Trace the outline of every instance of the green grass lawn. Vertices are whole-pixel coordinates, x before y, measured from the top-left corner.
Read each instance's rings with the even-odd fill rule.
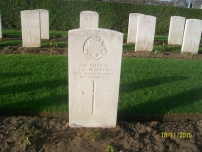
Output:
[[[68,32],[66,31],[55,31],[51,30],[50,33],[50,40],[42,40],[41,43],[41,47],[66,47],[68,46],[67,42],[67,38]],[[3,37],[4,39],[0,40],[0,47],[15,46],[22,46],[21,33],[21,31],[19,30],[3,30]],[[5,38],[13,38],[11,39],[13,40],[7,39]],[[16,38],[20,38],[20,40],[18,39]],[[63,40],[60,40],[61,39]]]
[[[42,40],[41,43],[41,47],[67,47],[68,45],[67,41],[68,33],[67,31],[59,31],[51,30],[50,33],[50,40]],[[179,46],[167,46],[168,36],[156,35],[154,39],[156,40],[154,41],[159,43],[158,44],[154,45],[153,49],[159,51],[157,50],[162,50],[163,43],[165,43],[165,51],[172,52],[181,52],[181,47]],[[22,46],[22,40],[17,39],[7,40],[3,40],[5,39],[1,40],[0,41],[0,47],[17,46]],[[3,37],[6,38],[17,38],[21,37],[21,31],[19,30],[3,30]],[[134,51],[135,49],[135,45],[133,44],[124,44],[123,46],[123,50]],[[127,33],[124,33],[124,37],[123,38],[125,43],[127,40]],[[202,47],[199,48],[199,53],[202,53]],[[63,40],[60,40],[61,39]],[[202,43],[202,40],[201,41]]]
[[[119,113],[128,114],[147,114],[202,113],[202,66],[201,61],[193,60],[177,60],[165,59],[143,58],[124,58],[123,57],[119,98]],[[59,55],[0,55],[0,111],[11,112],[33,112],[38,113],[45,112],[68,113],[68,75],[67,71],[68,65],[67,56]],[[42,47],[67,47],[67,31],[50,31],[50,40],[42,40]],[[21,30],[3,30],[3,38],[13,38],[0,40],[0,47],[17,46],[22,46],[22,41],[18,39],[21,35]],[[167,46],[167,36],[155,35],[155,41],[154,50],[161,50],[164,42],[165,46],[165,51],[176,52],[180,52],[181,47],[177,46]],[[135,47],[133,44],[124,44],[123,47],[124,50],[134,51]],[[124,41],[126,42],[128,34],[124,33]],[[202,52],[202,48],[199,48],[199,53]]]
[[[123,58],[122,63],[121,80],[119,98],[119,107],[118,109],[119,113],[128,114],[159,114],[182,113],[202,113],[202,66],[201,61],[195,60],[177,60],[165,59],[143,58]],[[47,112],[68,113],[68,78],[67,67],[68,61],[67,56],[59,55],[24,55],[0,55],[0,111],[11,112],[9,111],[18,112],[34,112],[36,113]]]

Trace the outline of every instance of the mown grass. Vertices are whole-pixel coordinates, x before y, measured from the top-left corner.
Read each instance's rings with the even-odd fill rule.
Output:
[[[0,58],[1,62],[0,69],[0,111],[4,110],[11,111],[17,111],[22,112],[26,111],[30,112],[67,112],[67,88],[68,84],[67,77],[67,56],[60,56],[38,55],[1,55]]]
[[[67,38],[68,32],[66,31],[56,31],[52,30],[51,32],[50,30],[50,40],[42,40],[41,43],[41,47],[66,47],[68,46],[67,42]],[[1,40],[0,41],[0,47],[15,46],[22,46],[21,31],[19,30],[3,30],[3,38],[6,38]],[[8,39],[8,38],[12,38],[13,39]]]
[[[41,43],[41,47],[52,47],[50,48],[57,47],[68,47],[68,43],[67,41],[68,35],[68,31],[61,31],[51,30],[50,33],[50,40],[42,40]],[[159,35],[155,35],[154,40],[158,43],[154,45],[153,50],[161,50],[164,42],[165,46],[165,50],[163,51],[171,52],[181,52],[181,46],[167,46],[168,36]],[[20,39],[15,39],[7,40],[2,39],[1,41],[0,39],[0,47],[15,46],[22,46],[22,40]],[[21,38],[21,31],[19,30],[3,30],[3,37],[6,38]],[[134,51],[135,49],[135,45],[133,44],[126,44],[127,40],[127,33],[124,33],[123,40],[124,38],[123,50]],[[202,47],[199,48],[199,53],[202,53]],[[202,40],[201,41],[202,43]]]
[[[119,113],[130,114],[158,114],[181,113],[202,113],[202,66],[201,61],[193,60],[182,60],[139,58],[123,58],[122,65],[119,99],[119,107],[118,109]],[[0,111],[26,112],[34,112],[38,113],[45,112],[68,113],[68,79],[67,66],[68,62],[67,56],[57,55],[24,55],[0,55]]]

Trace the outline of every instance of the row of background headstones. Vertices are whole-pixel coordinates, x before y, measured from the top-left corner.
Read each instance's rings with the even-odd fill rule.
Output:
[[[47,10],[39,9],[37,10],[29,10],[21,11],[21,19],[22,31],[22,35],[23,47],[40,47],[41,45],[41,39],[49,39],[49,13]],[[98,20],[99,16],[98,13],[90,11],[82,11],[80,15],[80,28],[98,28]]]
[[[21,11],[21,21],[22,35],[23,47],[40,47],[41,45],[41,39],[49,39],[49,11],[44,9],[39,9],[35,10],[29,10]],[[90,11],[83,11],[82,13],[81,11],[80,20],[81,20],[80,24],[80,28],[98,28],[98,20],[99,16],[98,13]],[[0,38],[2,38],[2,34],[1,17],[1,10],[0,12]],[[82,22],[82,20],[86,21],[87,22]]]
[[[40,9],[36,10],[31,10],[21,11],[21,19],[23,43],[23,47],[40,47],[41,43],[40,39],[49,39],[49,13],[47,10]],[[128,36],[127,43],[135,43],[135,51],[153,51],[153,46],[155,32],[156,17],[142,14],[138,13],[130,13],[129,16]],[[184,32],[184,28],[185,18],[177,16],[171,17],[169,35],[168,40],[168,44],[175,45],[182,45],[182,52],[187,52],[198,53],[198,46],[200,42],[200,36],[201,26],[196,29],[192,28],[193,29],[190,33],[189,27],[185,28],[185,32]],[[88,11],[82,11],[80,15],[80,28],[98,28],[99,16],[98,12]],[[200,25],[200,20],[193,20],[188,19],[186,25],[189,26],[194,23]],[[0,25],[0,37],[2,34],[2,30]],[[183,31],[184,33],[183,44],[182,41]],[[145,31],[143,32],[137,32],[139,31]],[[137,37],[137,42],[135,41]]]
[[[185,18],[180,16],[173,16],[171,17],[170,26],[168,40],[168,44],[171,45],[182,45],[181,52],[190,52],[194,54],[197,54],[198,52],[201,35],[202,27],[202,21],[197,19],[187,19],[186,22],[186,26],[185,23]],[[144,42],[144,47],[146,42],[147,43],[145,48],[142,49],[142,50],[135,48],[135,51],[152,51],[153,47],[152,42],[153,44],[153,40],[155,29],[152,29],[156,26],[155,25],[151,26],[146,30],[142,29],[143,26],[141,25],[142,19],[145,15],[138,13],[131,13],[129,15],[128,34],[127,43],[133,43],[137,45],[139,45],[139,41]],[[145,36],[139,36],[139,33],[144,33]],[[146,15],[148,18],[150,17]],[[185,30],[184,28],[185,25]],[[153,34],[148,34],[151,33]],[[151,36],[146,36],[149,35]]]
[[[21,19],[22,35],[23,47],[41,47],[41,39],[49,39],[49,11],[47,10],[42,9],[39,9],[35,10],[29,10],[21,11]],[[89,11],[82,11],[80,15],[80,28],[98,28],[98,22],[99,16],[97,12]]]
[[[168,39],[168,44],[173,45],[182,45],[181,50],[181,52],[190,52],[194,54],[197,54],[198,52],[200,41],[202,29],[202,20],[194,19],[187,19],[187,20],[183,17],[179,16],[172,16],[170,22],[169,34]],[[185,21],[185,19],[186,20],[186,24]]]
[[[134,43],[135,45],[135,51],[151,51],[153,50],[153,46],[155,31],[156,21],[156,17],[147,15],[145,15],[138,13],[133,13],[129,14],[128,32],[127,43]]]

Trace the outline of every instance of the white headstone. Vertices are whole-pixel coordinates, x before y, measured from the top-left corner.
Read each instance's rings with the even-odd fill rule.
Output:
[[[0,11],[0,38],[2,38],[2,20],[1,13],[1,9]]]
[[[177,0],[174,4],[175,7],[180,7],[185,8],[186,6],[186,0]]]
[[[172,16],[170,20],[169,36],[168,37],[168,44],[175,45],[181,45],[182,43],[183,36],[185,23],[185,18],[180,16]]]
[[[130,43],[135,44],[136,39],[137,27],[138,17],[139,15],[143,15],[144,14],[136,13],[133,13],[129,14],[129,17],[128,30],[127,43]]]
[[[140,15],[142,16],[138,16],[138,20],[137,33],[136,38],[135,51],[152,51],[153,49],[154,38],[155,32],[156,21],[156,17],[147,15]]]
[[[33,10],[24,10],[26,11],[21,11],[21,21],[22,37],[23,47],[39,47],[41,46],[40,25],[39,11]]]
[[[193,54],[198,54],[198,52],[200,41],[202,29],[202,20],[194,19],[187,19],[186,21],[185,30],[183,38],[182,49],[181,47],[181,52],[191,52]]]
[[[68,33],[68,58],[69,90],[69,123],[70,127],[102,127],[104,128],[115,127],[116,125],[118,103],[119,87],[122,53],[123,37],[122,33],[111,30],[103,29],[89,29],[82,29],[70,30]]]
[[[192,4],[192,8],[199,9],[201,9],[202,1],[198,1],[200,0],[196,1],[193,1]]]
[[[38,9],[36,10],[40,12],[40,20],[41,34],[41,39],[49,39],[49,11],[44,9]]]
[[[80,14],[80,28],[98,28],[99,16],[100,15],[96,12],[92,11],[82,11]]]

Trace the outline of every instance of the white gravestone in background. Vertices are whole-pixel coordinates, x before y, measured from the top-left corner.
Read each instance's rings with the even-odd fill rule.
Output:
[[[96,12],[92,11],[82,11],[80,14],[80,28],[98,28],[99,16],[100,15]]]
[[[180,7],[185,8],[186,6],[186,0],[177,0],[174,4],[175,7]]]
[[[40,47],[41,45],[40,27],[40,24],[39,11],[33,10],[24,10],[26,11],[21,11],[21,23],[22,35],[22,39],[23,47]]]
[[[122,54],[123,34],[112,30],[102,29],[89,29],[80,29],[70,30],[68,33],[68,63],[69,85],[69,123],[70,127],[100,127],[107,128],[116,126],[118,102],[120,75]]]
[[[40,12],[40,20],[41,34],[41,39],[49,39],[49,11],[44,9],[35,9]]]
[[[2,20],[1,13],[1,9],[0,11],[0,38],[2,38]]]
[[[192,3],[192,8],[199,9],[201,9],[202,3],[202,1],[200,0],[196,1],[194,0]]]
[[[202,20],[194,19],[187,19],[186,22],[184,35],[183,40],[181,51],[182,52],[191,52],[193,54],[198,54],[198,52],[200,41],[202,29]]]
[[[135,44],[136,39],[137,27],[138,16],[140,15],[144,15],[143,14],[137,13],[133,13],[129,14],[129,17],[128,30],[127,43],[130,43]]]
[[[138,18],[137,33],[136,38],[135,51],[152,51],[153,49],[154,38],[155,32],[156,21],[156,17],[147,15],[140,15],[142,16],[138,16]]]
[[[169,33],[168,40],[168,44],[175,45],[181,45],[182,43],[183,36],[185,23],[185,18],[180,16],[172,16],[170,22]]]

